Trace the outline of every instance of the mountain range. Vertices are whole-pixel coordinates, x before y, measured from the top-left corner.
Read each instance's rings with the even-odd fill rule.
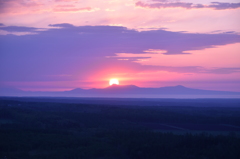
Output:
[[[0,88],[0,96],[41,96],[64,97],[147,97],[160,97],[158,98],[165,97],[174,97],[179,96],[192,97],[190,96],[219,97],[235,96],[240,97],[240,92],[221,91],[205,90],[189,88],[180,85],[174,86],[155,88],[144,88],[133,85],[112,85],[110,86],[105,88],[99,89],[94,88],[90,89],[84,89],[78,88],[68,91],[49,92],[33,91],[23,91],[18,89],[12,88]]]

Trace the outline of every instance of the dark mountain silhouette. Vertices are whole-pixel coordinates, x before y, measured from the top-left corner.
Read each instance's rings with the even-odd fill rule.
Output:
[[[105,88],[99,89],[94,88],[90,89],[85,89],[77,88],[69,91],[55,92],[44,92],[36,91],[38,92],[23,91],[15,89],[5,89],[0,91],[0,95],[3,96],[53,96],[58,97],[56,96],[65,97],[63,96],[70,97],[119,97],[123,96],[126,97],[133,95],[136,97],[139,95],[142,97],[152,95],[159,95],[160,98],[162,94],[163,95],[173,96],[176,95],[186,95],[190,96],[195,95],[206,95],[204,96],[213,95],[239,95],[240,97],[240,92],[221,91],[205,90],[189,88],[180,85],[174,86],[155,88],[144,88],[133,85],[112,85],[110,86]]]
[[[146,88],[138,87],[134,85],[114,85],[101,89],[87,89],[89,90],[79,89],[79,88],[66,92],[76,93],[99,94],[97,93],[110,94],[148,94],[146,95],[153,94],[164,94],[168,95],[175,94],[184,95],[182,94],[197,95],[230,95],[228,94],[235,95],[240,95],[240,92],[219,91],[205,90],[189,88],[188,88],[181,85],[165,87],[155,88]]]

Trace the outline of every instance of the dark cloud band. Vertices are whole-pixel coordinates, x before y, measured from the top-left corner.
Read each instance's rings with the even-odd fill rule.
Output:
[[[57,80],[67,80],[85,78],[95,74],[103,70],[109,73],[126,73],[124,72],[134,73],[152,71],[163,71],[183,73],[195,73],[226,74],[239,72],[240,68],[215,68],[209,69],[197,66],[174,67],[166,66],[142,65],[133,61],[149,58],[147,57],[141,57],[141,54],[150,54],[145,50],[165,50],[165,55],[183,54],[192,50],[199,50],[213,47],[217,45],[225,45],[240,42],[240,36],[236,33],[226,33],[204,34],[197,33],[175,32],[163,30],[153,30],[140,32],[136,30],[132,30],[125,27],[115,26],[75,26],[71,24],[64,23],[62,24],[52,24],[49,29],[45,29],[29,27],[9,26],[2,25],[0,29],[10,33],[19,32],[29,32],[34,34],[21,35],[21,36],[12,34],[0,35],[0,49],[1,53],[0,64],[0,81],[15,81],[13,80],[23,81],[27,80],[38,81],[51,80],[50,74],[69,74],[73,76],[62,77]],[[124,60],[125,58],[117,58],[115,53],[125,53],[138,54],[138,57],[127,58],[129,60]],[[106,58],[108,57],[116,57],[114,58]]]

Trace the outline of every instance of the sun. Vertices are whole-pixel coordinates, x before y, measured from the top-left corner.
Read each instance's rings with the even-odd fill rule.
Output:
[[[110,79],[109,84],[109,85],[113,85],[114,84],[119,85],[119,83],[118,79]]]

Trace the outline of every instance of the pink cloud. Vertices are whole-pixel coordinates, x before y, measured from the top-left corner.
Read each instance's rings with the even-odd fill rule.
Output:
[[[16,0],[2,1],[0,0],[0,13],[9,14],[29,14],[41,12],[64,12],[88,12],[93,11],[96,9],[89,7],[81,7],[71,4],[69,4],[53,5],[57,3],[56,2],[52,3],[48,2],[42,2],[38,0],[32,1]],[[74,0],[67,0],[69,1],[63,0],[57,0],[55,1],[62,2],[71,2]]]
[[[53,10],[55,12],[74,12],[89,11],[87,12],[92,11],[94,10],[90,7],[78,8],[77,8],[72,5],[58,5],[60,6],[56,6]]]
[[[56,7],[58,8],[63,7],[63,8],[66,7],[76,7],[73,5],[57,5]]]
[[[55,2],[71,2],[78,1],[80,0],[55,0]]]
[[[30,1],[16,0],[12,0],[4,1],[6,0],[1,0],[0,3],[0,13],[11,13],[15,14],[18,13],[35,12],[39,11],[43,5],[43,3],[36,1]]]

